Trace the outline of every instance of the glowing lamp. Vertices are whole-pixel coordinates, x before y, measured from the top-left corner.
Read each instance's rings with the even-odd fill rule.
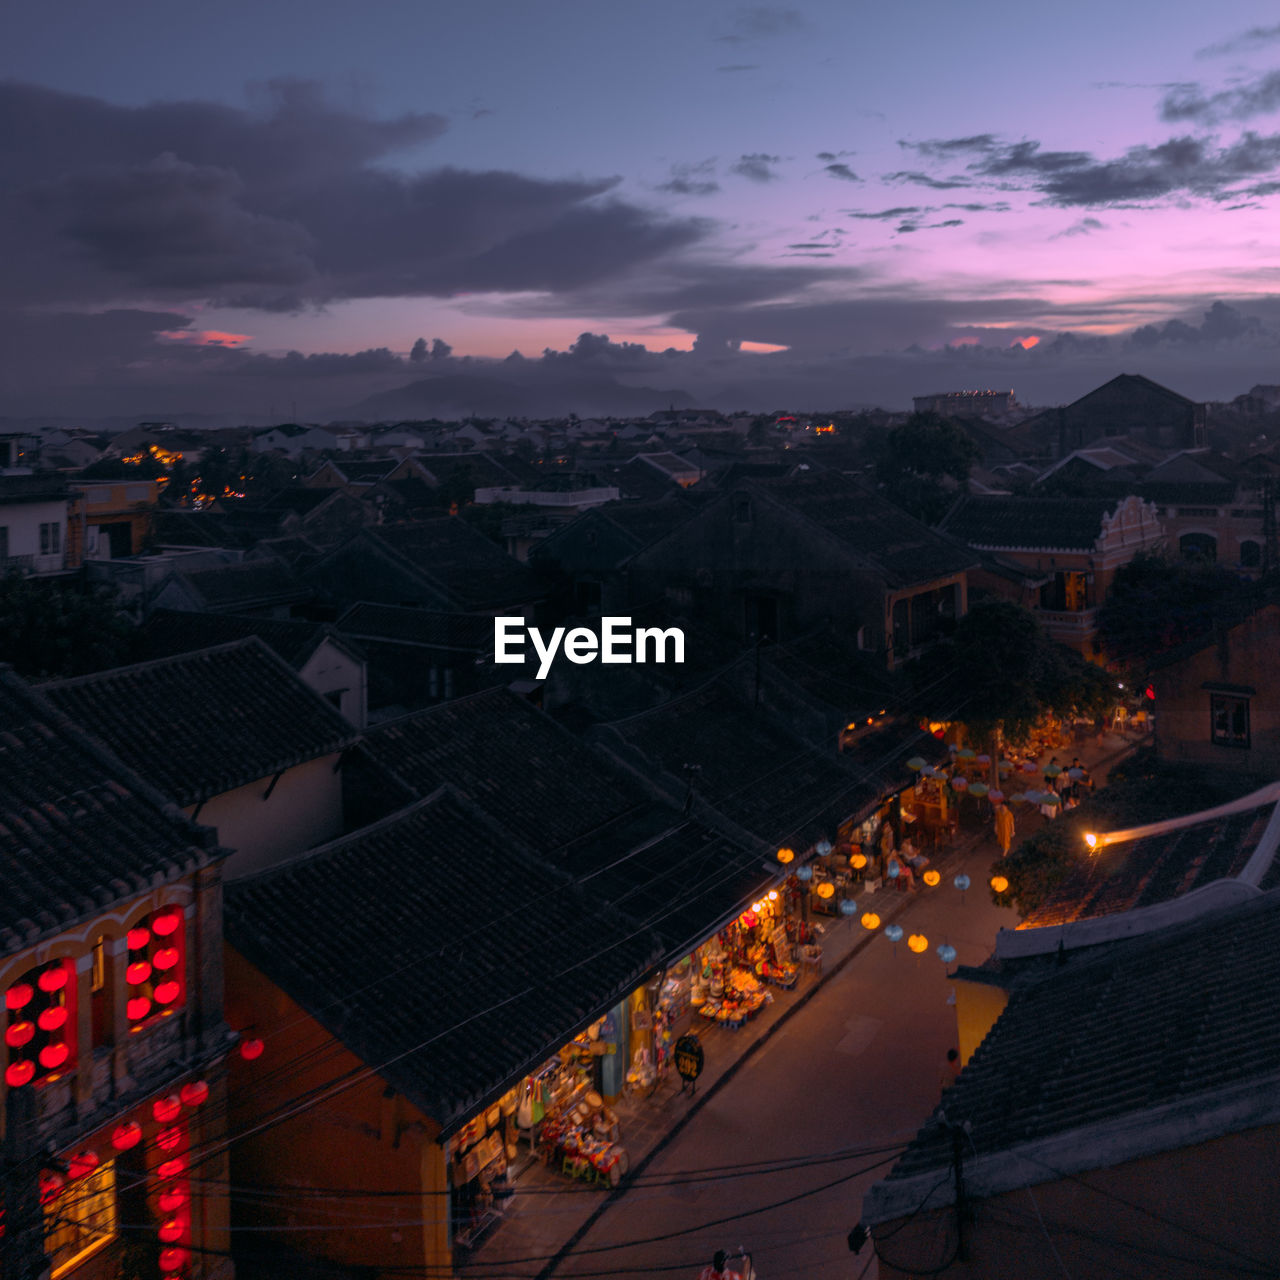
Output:
[[[184,1157],[180,1155],[163,1162],[157,1167],[157,1176],[161,1179],[171,1179],[179,1177],[185,1171],[186,1165]]]
[[[158,1229],[157,1233],[161,1241],[170,1245],[175,1244],[182,1240],[187,1230],[187,1225],[185,1219],[174,1217],[164,1221]]]
[[[5,996],[5,1005],[8,1010],[16,1010],[25,1007],[33,997],[34,991],[29,983],[22,982],[16,984],[8,989]]]
[[[159,1261],[161,1270],[168,1272],[179,1271],[186,1266],[189,1256],[187,1249],[176,1247],[168,1247],[160,1251]]]
[[[944,964],[951,964],[956,960],[957,956],[956,948],[944,943],[937,948],[937,954]]]
[[[1002,894],[1009,888],[1009,882],[1007,878],[1001,875],[996,875],[991,879],[990,884],[995,893]]]
[[[162,937],[166,937],[177,931],[181,922],[181,913],[175,909],[153,917],[152,928],[155,934]]]
[[[776,855],[778,862],[785,865],[791,863],[794,859],[795,855],[792,849],[783,847],[779,849]]]
[[[166,971],[173,968],[179,962],[179,953],[176,947],[167,947],[158,950],[152,957],[152,962],[156,970]]]
[[[816,888],[816,893],[818,897],[824,900],[829,900],[834,896],[835,888],[831,882],[827,881],[819,884]]]
[[[875,912],[865,912],[861,918],[861,924],[869,930],[876,930],[880,925],[880,918]]]
[[[135,997],[126,1002],[126,1016],[130,1022],[140,1022],[147,1017],[151,1010],[152,1005],[150,1000],[144,997]]]
[[[901,868],[899,863],[896,858],[891,857],[888,861],[886,867],[886,874],[889,879],[897,879],[901,873]]]
[[[925,884],[931,887],[935,887],[939,885],[941,879],[940,874],[937,870],[931,869],[925,871],[922,878]]]
[[[850,857],[850,865],[856,870],[861,870],[867,866],[867,858],[862,852],[855,852]]]
[[[65,1043],[59,1042],[48,1045],[39,1052],[38,1059],[41,1065],[48,1070],[54,1070],[66,1063],[70,1055],[69,1047]]]
[[[134,1147],[140,1142],[142,1135],[141,1127],[137,1122],[129,1121],[119,1125],[113,1130],[111,1138],[112,1146],[120,1152]]]
[[[162,1130],[157,1134],[156,1139],[157,1146],[163,1151],[170,1152],[176,1150],[182,1143],[184,1135],[181,1126],[173,1126]]]
[[[239,1047],[242,1060],[252,1061],[260,1057],[264,1050],[264,1042],[259,1038],[253,1037],[242,1041]]]
[[[12,1062],[7,1068],[5,1074],[5,1081],[7,1086],[15,1088],[28,1084],[34,1076],[35,1070],[34,1064],[30,1060]]]
[[[1096,849],[1098,842],[1098,838],[1096,834],[1092,833],[1086,833],[1084,837],[1086,844],[1092,849]]]
[[[37,1022],[40,1029],[49,1032],[55,1031],[62,1027],[67,1021],[67,1011],[65,1007],[59,1005],[45,1009],[39,1014]]]
[[[770,890],[768,894],[768,900],[775,903],[778,899],[778,892],[775,890]]]
[[[914,934],[909,936],[908,941],[908,947],[914,953],[919,954],[924,952],[928,947],[928,940],[926,936],[921,934]]]
[[[177,1000],[181,989],[179,983],[173,980],[168,980],[155,986],[154,995],[158,1004],[170,1004]]]
[[[755,927],[758,922],[758,915],[753,911],[746,911],[740,918],[740,922],[744,928],[750,929]]]
[[[147,982],[152,974],[152,965],[144,960],[129,965],[126,970],[126,980],[129,985],[141,985]]]
[[[799,881],[806,882],[811,881],[813,874],[812,866],[804,865],[797,868],[795,873],[796,877]]]
[[[59,1172],[51,1170],[42,1170],[39,1175],[39,1183],[42,1201],[52,1200],[65,1186],[66,1181],[64,1176]]]
[[[47,969],[38,976],[37,983],[40,989],[47,993],[52,993],[62,989],[66,986],[68,978],[66,966],[60,961],[56,966]]]
[[[903,936],[904,931],[901,925],[891,924],[885,928],[885,936],[892,942],[896,944]]]
[[[181,1114],[182,1104],[178,1094],[169,1094],[155,1101],[152,1108],[154,1117],[161,1124],[169,1124]]]
[[[971,881],[968,875],[961,873],[956,876],[953,882],[955,887],[962,892],[966,890],[970,885]]]
[[[6,1029],[4,1037],[5,1042],[9,1047],[18,1048],[30,1042],[35,1032],[35,1025],[29,1021],[23,1020],[12,1024]]]
[[[186,1189],[179,1185],[174,1185],[163,1190],[157,1199],[161,1211],[167,1214],[172,1214],[181,1209],[187,1204],[189,1197]]]
[[[853,916],[857,911],[857,904],[855,900],[851,899],[843,899],[840,904],[840,911],[843,916]]]
[[[151,934],[148,929],[140,927],[129,930],[127,934],[127,945],[129,950],[143,950],[151,940]]]

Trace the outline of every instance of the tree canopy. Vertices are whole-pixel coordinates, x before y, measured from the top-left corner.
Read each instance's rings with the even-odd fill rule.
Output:
[[[103,585],[31,578],[12,573],[0,578],[0,661],[9,662],[23,676],[37,679],[87,674],[131,661],[135,629],[118,613],[116,590]]]
[[[956,423],[935,413],[914,413],[902,424],[892,429],[879,441],[876,456],[876,477],[891,500],[926,523],[936,524],[945,513],[957,490],[967,490],[970,471],[979,454],[977,444]]]

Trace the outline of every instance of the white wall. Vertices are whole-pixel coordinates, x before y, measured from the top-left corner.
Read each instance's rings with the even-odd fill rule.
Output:
[[[8,557],[29,556],[34,558],[35,572],[53,572],[62,568],[66,542],[67,508],[65,500],[52,500],[47,502],[16,503],[0,507],[0,527],[8,527],[7,552]],[[45,523],[57,523],[59,527],[59,553],[41,555],[40,526]]]
[[[323,695],[340,690],[344,691],[337,708],[356,728],[364,728],[367,722],[367,696],[365,664],[351,657],[329,641],[324,640],[299,672],[300,678],[312,688]]]

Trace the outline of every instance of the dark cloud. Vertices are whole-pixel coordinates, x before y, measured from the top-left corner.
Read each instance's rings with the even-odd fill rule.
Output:
[[[1161,104],[1161,117],[1169,122],[1191,121],[1211,126],[1228,120],[1239,121],[1280,111],[1280,71],[1272,71],[1247,84],[1206,95],[1199,85],[1178,86],[1165,95]]]
[[[1050,238],[1055,239],[1068,238],[1091,234],[1093,232],[1104,229],[1106,225],[1099,219],[1092,217],[1084,217]]]
[[[1200,325],[1194,326],[1176,318],[1160,324],[1143,326],[1134,331],[1129,339],[1136,348],[1149,348],[1165,344],[1184,345],[1218,344],[1233,344],[1245,339],[1262,342],[1274,347],[1276,340],[1276,330],[1270,330],[1258,316],[1249,316],[1227,304],[1218,300],[1205,312]]]
[[[667,181],[658,186],[657,190],[680,196],[705,196],[717,193],[721,188],[714,178],[715,168],[715,160],[706,160],[695,163],[681,164],[673,164],[670,169],[670,176]]]
[[[1255,26],[1229,40],[1207,46],[1197,51],[1196,55],[1199,59],[1251,51],[1280,41],[1280,23],[1265,27]]]
[[[959,156],[975,152],[992,151],[997,147],[997,139],[995,135],[987,133],[948,139],[935,139],[918,142],[899,140],[898,144],[901,149],[917,152],[923,159],[934,160],[949,160]]]
[[[730,166],[730,171],[756,182],[765,183],[777,180],[780,175],[775,172],[773,167],[781,162],[782,157],[763,153],[752,153],[740,156],[739,160]]]
[[[572,289],[697,241],[709,233],[709,224],[646,210],[609,195],[617,178],[545,180],[502,171],[472,172],[449,168],[407,173],[381,163],[394,153],[432,141],[446,126],[441,116],[416,114],[380,122],[332,107],[310,86],[287,82],[264,86],[254,111],[181,101],[131,108],[24,84],[0,84],[0,237],[7,247],[9,293],[29,303],[68,302],[82,305],[136,296],[265,308],[296,308],[311,302],[354,297],[440,295],[487,290]]]
[[[847,216],[854,219],[865,220],[893,220],[908,214],[916,214],[926,212],[921,206],[897,206],[875,212],[863,211],[850,211]]]
[[[825,166],[825,171],[833,177],[850,182],[861,182],[862,180],[849,166],[843,163],[830,163]]]
[[[821,161],[828,162],[836,161],[843,157],[856,154],[856,152],[851,150],[843,150],[841,151],[823,151],[816,154],[816,158]]]
[[[714,38],[719,42],[737,44],[770,39],[783,35],[804,30],[808,24],[797,9],[766,6],[752,6],[740,9],[730,17],[730,30]]]
[[[829,248],[828,244],[821,242],[811,242],[807,243],[801,243],[789,244],[787,248],[793,250],[801,250],[824,249]]]
[[[919,170],[902,170],[883,175],[883,181],[898,183],[907,183],[924,186],[934,190],[949,190],[974,186],[973,180],[957,176],[938,178]]]

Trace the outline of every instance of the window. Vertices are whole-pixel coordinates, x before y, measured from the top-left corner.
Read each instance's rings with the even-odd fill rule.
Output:
[[[1261,546],[1257,541],[1245,540],[1240,543],[1239,554],[1239,563],[1241,568],[1258,568],[1261,564]]]
[[[45,1251],[51,1261],[54,1280],[70,1271],[115,1238],[118,1228],[116,1197],[115,1161],[110,1159],[81,1177],[68,1179],[58,1190],[46,1189],[42,1196],[45,1225]]]
[[[1211,694],[1211,741],[1216,744],[1248,749],[1250,745],[1249,700],[1243,696],[1223,694]]]
[[[1181,536],[1179,540],[1180,554],[1184,560],[1198,560],[1212,562],[1217,560],[1217,540],[1212,534],[1199,532],[1189,532]]]
[[[148,1021],[171,1014],[185,1003],[185,919],[181,906],[167,906],[152,913],[128,931],[127,939],[126,996],[126,1015],[132,1032]]]
[[[73,961],[60,959],[28,971],[7,989],[5,996],[6,1024],[4,1036],[7,1059],[5,1074],[6,1085],[14,1087],[56,1078],[75,1065],[75,971]]]
[[[61,526],[60,522],[40,523],[40,554],[45,555],[61,554]]]

